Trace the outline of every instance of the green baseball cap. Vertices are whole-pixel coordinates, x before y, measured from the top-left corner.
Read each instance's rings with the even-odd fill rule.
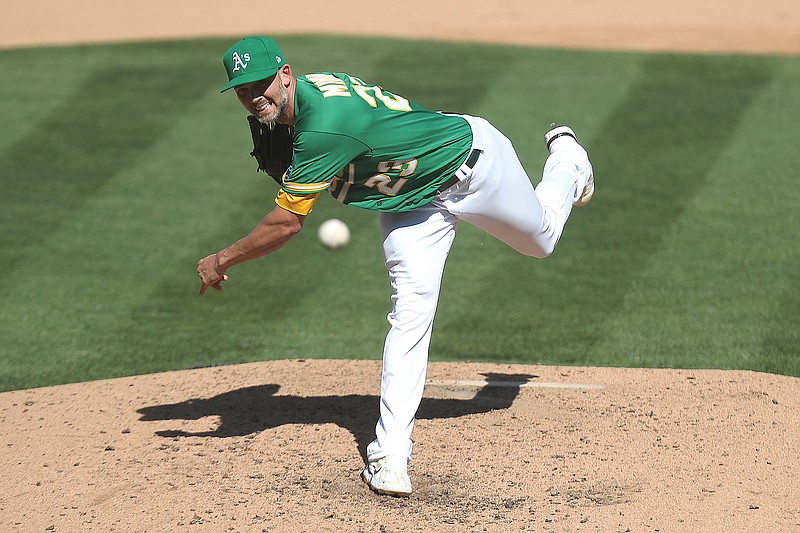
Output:
[[[223,92],[235,86],[268,78],[276,73],[285,62],[283,55],[275,41],[271,38],[255,36],[250,36],[242,39],[227,50],[224,56],[223,61],[228,75],[229,83],[219,92]]]

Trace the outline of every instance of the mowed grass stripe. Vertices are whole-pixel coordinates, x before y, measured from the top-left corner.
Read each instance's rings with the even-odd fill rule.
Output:
[[[775,63],[765,58],[660,55],[648,57],[643,66],[641,82],[632,91],[626,103],[605,126],[605,135],[597,141],[600,167],[609,165],[609,198],[597,206],[602,215],[586,231],[587,241],[596,243],[584,258],[586,267],[610,275],[591,277],[588,270],[583,279],[592,280],[584,289],[588,295],[581,318],[585,325],[585,337],[576,347],[582,361],[603,364],[619,358],[626,362],[642,356],[642,365],[659,363],[647,360],[647,352],[658,351],[660,346],[670,346],[658,331],[640,331],[635,323],[619,322],[620,332],[608,327],[620,311],[628,292],[636,289],[635,284],[654,257],[661,253],[665,237],[673,234],[677,222],[703,188],[715,164],[733,141],[740,121],[774,76]],[[644,336],[643,344],[628,342],[623,350],[603,351],[604,337],[613,336]],[[683,313],[682,302],[674,300],[661,308],[662,320],[674,313]],[[694,258],[690,255],[673,268],[692,268]],[[686,363],[684,352],[672,350],[671,355]],[[667,335],[677,337],[686,333],[673,328]],[[700,224],[708,223],[701,217]]]
[[[0,266],[5,270],[11,269],[25,247],[29,247],[56,229],[61,223],[69,218],[116,173],[130,165],[171,127],[175,115],[205,89],[210,81],[203,70],[193,61],[182,61],[172,65],[144,64],[138,65],[104,64],[92,72],[72,94],[28,135],[6,149],[0,160],[0,174],[6,187],[0,201],[0,225],[13,231],[4,231],[0,237],[0,247],[8,252],[0,260]],[[176,91],[176,83],[184,88]]]
[[[129,322],[130,310],[140,305],[153,305],[161,297],[152,291],[163,278],[169,278],[173,286],[193,287],[192,264],[176,264],[176,252],[183,247],[202,248],[202,240],[208,238],[208,213],[230,188],[223,180],[212,180],[207,177],[225,170],[225,154],[215,152],[214,146],[206,146],[199,158],[175,147],[190,147],[194,139],[208,136],[218,115],[192,112],[203,108],[196,101],[181,106],[181,116],[172,116],[173,123],[133,160],[103,182],[61,223],[24,251],[12,278],[6,279],[6,298],[0,303],[1,327],[8,356],[4,363],[26,369],[37,379],[77,376],[97,378],[115,374],[120,367],[120,342],[112,343],[112,332]],[[129,335],[124,341],[131,346],[137,346],[138,338]],[[169,358],[163,350],[153,354],[163,360]],[[198,173],[206,185],[197,186]],[[124,97],[133,97],[132,93],[119,93]]]
[[[467,314],[466,326],[504,332],[493,336],[477,337],[472,349],[478,354],[491,354],[495,358],[534,359],[549,362],[612,364],[627,353],[597,351],[605,336],[616,334],[606,328],[610,318],[623,306],[625,295],[651,256],[658,253],[660,245],[703,182],[713,164],[730,141],[741,116],[773,75],[769,60],[691,56],[642,56],[641,77],[621,104],[601,128],[602,134],[587,141],[598,177],[598,197],[590,207],[575,213],[567,229],[567,239],[554,256],[530,269],[516,261],[510,262],[479,285],[488,288],[471,299],[480,302],[501,301],[495,313],[483,309]],[[508,298],[498,297],[497,278],[516,282],[503,284]],[[707,128],[692,128],[692,124],[714,124]],[[503,306],[516,312],[500,313]],[[621,347],[622,352],[639,348]]]
[[[754,369],[800,376],[800,253],[800,191],[798,187],[797,170],[800,166],[800,102],[797,89],[800,85],[800,62],[783,58],[778,76],[753,113],[743,134],[742,151],[753,155],[740,167],[740,173],[746,177],[747,192],[743,194],[756,222],[747,228],[752,241],[761,243],[760,247],[742,250],[751,261],[758,266],[749,277],[741,276],[749,286],[762,287],[760,296],[769,302],[769,314],[762,318],[761,349],[746,363]],[[731,194],[739,194],[735,189]]]
[[[67,80],[58,86],[75,87],[56,108],[43,107],[36,128],[20,141],[6,147],[0,166],[0,177],[8,194],[1,196],[3,230],[1,264],[7,273],[0,282],[5,296],[0,307],[0,334],[5,342],[0,383],[5,389],[7,383],[36,385],[85,378],[84,367],[105,368],[104,364],[93,365],[97,330],[101,332],[122,302],[138,292],[126,284],[138,275],[141,264],[114,253],[116,248],[128,247],[127,234],[146,225],[148,234],[158,230],[150,210],[169,211],[158,203],[174,203],[174,199],[164,198],[117,225],[120,208],[110,212],[110,217],[92,220],[90,203],[107,194],[118,197],[120,206],[136,205],[141,196],[138,191],[107,187],[173,126],[175,114],[183,113],[211,79],[201,82],[205,70],[189,59],[187,44],[162,49],[158,45],[142,44],[130,46],[59,48],[40,50],[46,64],[55,57],[74,67],[61,72]],[[192,87],[184,91],[174,90],[175,80],[183,76]],[[88,72],[86,56],[94,57]],[[73,369],[74,362],[80,362],[79,372]],[[175,67],[170,62],[182,57]],[[20,51],[26,57],[31,51]]]
[[[5,157],[7,147],[20,141],[33,142],[43,155],[49,151],[49,147],[41,142],[45,138],[34,136],[32,132],[41,132],[63,108],[64,100],[72,97],[87,75],[91,74],[97,63],[107,58],[106,49],[94,47],[50,49],[46,52],[36,49],[10,50],[0,50],[0,70],[3,74],[3,81],[0,85],[0,124],[4,125],[0,139],[0,159]]]
[[[671,234],[678,219],[704,184],[714,164],[731,142],[742,117],[771,79],[774,67],[771,62],[758,58],[659,55],[647,57],[643,64],[641,81],[632,90],[623,106],[605,123],[603,136],[594,140],[598,166],[607,175],[608,197],[597,205],[598,216],[593,220],[575,219],[591,248],[584,251],[575,287],[581,295],[575,303],[583,310],[573,321],[576,331],[574,347],[563,343],[560,348],[574,349],[580,362],[607,364],[631,354],[616,352],[598,353],[597,347],[610,332],[605,327],[610,317],[619,311],[631,286],[654,255],[659,253],[666,235]],[[651,337],[649,343],[659,343],[659,337]],[[675,312],[673,306],[663,312]],[[555,353],[566,355],[554,347]]]
[[[622,309],[603,328],[611,332],[596,349],[600,352],[619,353],[625,346],[630,355],[622,364],[632,366],[700,366],[762,369],[779,367],[773,360],[776,349],[788,349],[793,343],[783,341],[773,348],[765,347],[764,340],[773,331],[798,332],[800,314],[779,312],[780,302],[789,302],[785,289],[791,285],[800,251],[784,244],[798,240],[797,224],[777,222],[791,219],[795,204],[791,199],[791,169],[800,163],[798,151],[781,152],[773,141],[776,131],[786,132],[785,142],[797,137],[796,130],[787,126],[798,119],[798,106],[785,105],[792,83],[786,73],[796,72],[795,62],[777,60],[771,81],[743,113],[728,145],[714,163],[659,248],[632,282]],[[779,363],[781,368],[788,368],[791,362],[785,359]]]
[[[544,261],[524,257],[490,237],[466,224],[461,225],[447,266],[431,352],[432,358],[454,360],[465,358],[499,360],[535,361],[548,356],[549,343],[541,344],[542,335],[570,336],[572,331],[561,329],[566,325],[550,319],[550,313],[556,312],[574,297],[568,280],[575,275],[570,265],[582,257],[582,247],[589,244],[575,226],[575,220],[585,218],[590,222],[597,215],[594,205],[576,213],[568,225],[555,254]],[[544,132],[552,121],[571,124],[594,158],[594,138],[604,134],[603,125],[625,99],[639,78],[641,55],[533,49],[518,56],[500,76],[491,69],[480,74],[495,80],[491,92],[474,112],[486,117],[510,138],[533,183],[539,182],[547,153],[542,141]]]

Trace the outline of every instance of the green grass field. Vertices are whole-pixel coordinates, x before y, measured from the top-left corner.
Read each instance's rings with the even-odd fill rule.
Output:
[[[550,121],[572,124],[591,155],[599,188],[591,205],[575,211],[554,256],[542,261],[525,258],[465,224],[461,226],[446,272],[431,352],[431,359],[609,366],[750,369],[800,376],[800,195],[796,171],[800,166],[800,58],[704,55],[579,52],[495,46],[293,36],[279,40],[297,74],[319,70],[346,71],[432,108],[483,115],[511,137],[532,179],[537,182],[546,154],[540,139]],[[284,358],[380,358],[389,305],[388,281],[382,265],[377,216],[322,198],[301,235],[275,255],[234,268],[224,291],[197,298],[196,260],[242,237],[272,207],[276,186],[265,174],[256,174],[244,112],[233,95],[217,93],[226,80],[220,58],[232,39],[99,46],[1,50],[0,136],[0,251],[0,391],[206,365]],[[354,234],[350,247],[335,253],[322,249],[315,239],[316,226],[332,215],[346,220]]]

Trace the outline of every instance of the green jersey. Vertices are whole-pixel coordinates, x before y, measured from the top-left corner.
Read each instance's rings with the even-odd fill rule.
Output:
[[[446,115],[425,109],[402,97],[343,73],[316,73],[297,78],[295,97],[295,122],[293,136],[294,158],[283,179],[283,190],[294,195],[314,194],[327,189],[333,197],[342,203],[376,211],[406,211],[430,202],[441,184],[450,178],[466,159],[472,144],[472,130],[464,118],[454,115]]]

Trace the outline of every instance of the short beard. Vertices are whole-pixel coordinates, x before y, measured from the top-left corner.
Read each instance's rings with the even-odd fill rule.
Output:
[[[279,92],[279,100],[275,104],[275,112],[267,116],[259,117],[258,120],[263,124],[268,126],[272,131],[278,122],[278,120],[284,116],[289,104],[288,89],[281,84]]]

